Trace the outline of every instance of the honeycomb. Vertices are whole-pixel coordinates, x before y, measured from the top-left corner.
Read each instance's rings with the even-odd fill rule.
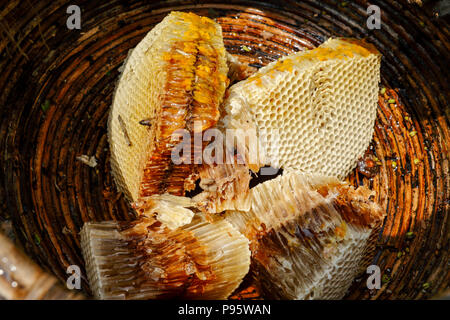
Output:
[[[333,176],[341,179],[345,178],[356,165],[357,160],[363,153],[372,139],[376,114],[378,86],[380,81],[380,55],[374,48],[363,42],[341,38],[330,39],[316,49],[293,54],[271,63],[246,80],[231,86],[228,99],[224,103],[224,115],[220,125],[227,128],[254,130],[259,138],[259,157],[256,163],[251,162],[249,147],[245,146],[244,157],[257,168],[267,164],[274,167]]]
[[[322,176],[290,172],[254,187],[250,192],[251,208],[249,212],[229,211],[226,215],[226,219],[249,239],[252,253],[252,275],[260,287],[265,297],[279,299],[341,299],[349,288],[354,278],[360,271],[366,255],[369,239],[373,229],[379,226],[384,216],[380,208],[369,199],[371,193],[366,187],[361,187],[356,190],[334,178]]]
[[[226,299],[239,285],[250,268],[250,254],[248,240],[224,220],[209,223],[201,216],[197,215],[191,223],[175,230],[170,230],[156,220],[143,216],[133,222],[119,222],[115,221],[86,223],[81,232],[81,244],[90,286],[96,298],[101,299],[139,299],[172,298],[176,297],[188,299]]]
[[[118,189],[124,193],[128,200],[135,201],[142,197],[165,193],[184,195],[184,179],[192,173],[192,166],[187,164],[174,165],[171,159],[171,150],[178,141],[172,141],[172,134],[179,129],[186,129],[191,133],[195,130],[203,131],[215,125],[219,117],[219,108],[227,83],[227,76],[228,71],[220,26],[209,19],[191,13],[173,12],[153,28],[129,55],[115,92],[108,122],[108,136],[111,153],[111,167]],[[193,128],[196,121],[201,124],[198,129]]]
[[[191,198],[176,196],[165,193],[161,195],[152,195],[152,196],[140,199],[139,202],[134,203],[133,205],[140,216],[154,217],[155,218],[169,229],[174,230],[182,226],[190,223],[195,214],[193,210],[196,205]]]
[[[380,56],[376,50],[363,42],[347,39],[331,39],[316,49],[291,55],[272,63],[231,87],[226,101],[221,105],[229,81],[226,55],[220,26],[210,19],[190,13],[173,12],[155,26],[128,56],[115,93],[108,122],[108,136],[111,152],[111,167],[117,185],[140,215],[134,222],[86,223],[81,233],[81,243],[89,280],[96,297],[103,299],[143,299],[177,297],[193,299],[225,299],[237,288],[249,270],[251,256],[252,274],[266,297],[296,299],[338,299],[343,297],[355,276],[373,253],[374,238],[383,216],[377,205],[370,201],[368,188],[356,189],[340,182],[352,170],[372,139],[378,92]],[[170,157],[177,142],[171,139],[177,129],[186,129],[191,135],[217,126],[220,130],[236,129],[257,134],[256,143],[237,150],[235,157],[247,160],[244,164],[175,164]],[[285,169],[285,175],[259,185],[249,191],[249,169],[256,171],[264,165]],[[235,81],[249,73],[230,61],[230,75]],[[203,191],[192,199],[181,197],[186,190],[193,190],[197,178]],[[205,215],[198,210],[209,213],[230,210],[223,216]],[[251,153],[254,146],[258,154],[256,160]]]

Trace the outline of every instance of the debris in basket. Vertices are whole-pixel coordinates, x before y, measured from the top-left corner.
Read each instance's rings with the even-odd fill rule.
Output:
[[[97,162],[95,156],[92,156],[90,157],[86,155],[80,155],[82,156],[77,156],[76,159],[89,166],[93,168],[97,166]]]
[[[63,230],[62,228],[62,233],[65,235],[71,235],[72,233],[72,231],[66,226],[64,226]]]
[[[220,15],[220,13],[216,10],[212,8],[208,8],[208,16],[213,19],[219,17]]]
[[[12,222],[11,220],[6,220],[4,221],[0,220],[0,232],[7,236],[10,239],[14,239],[14,232]]]
[[[34,236],[34,238],[36,245],[40,245],[41,239],[38,234],[35,233],[33,236]]]

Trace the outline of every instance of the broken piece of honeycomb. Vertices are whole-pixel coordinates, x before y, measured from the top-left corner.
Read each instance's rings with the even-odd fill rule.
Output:
[[[338,38],[330,39],[316,49],[296,53],[282,58],[262,68],[246,80],[235,84],[229,90],[229,95],[224,104],[224,117],[220,122],[222,127],[255,131],[259,139],[258,159],[252,163],[247,145],[244,156],[254,172],[261,166],[268,165],[273,167],[334,176],[340,179],[345,178],[356,165],[357,160],[364,152],[372,139],[376,114],[381,55],[369,44],[356,40]]]
[[[248,211],[250,206],[248,194],[250,180],[249,167],[243,164],[219,164],[215,165],[206,165],[201,167],[199,172],[200,186],[204,191],[197,195],[193,199],[197,207],[204,212],[213,213],[219,213],[228,210],[235,210]]]
[[[133,203],[133,206],[139,215],[156,218],[160,222],[164,224],[168,229],[174,230],[191,222],[194,216],[197,205],[191,198],[171,195],[166,193],[161,195],[153,195],[148,197],[142,198],[137,202]]]

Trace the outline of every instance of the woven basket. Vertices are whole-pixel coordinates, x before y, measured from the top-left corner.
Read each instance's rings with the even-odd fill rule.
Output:
[[[378,240],[377,252],[373,263],[382,268],[382,289],[369,291],[364,276],[354,282],[347,299],[426,299],[448,288],[450,278],[448,262],[449,258],[449,86],[450,38],[448,17],[437,17],[433,12],[433,2],[424,1],[422,6],[404,1],[265,1],[142,1],[76,1],[81,9],[81,30],[69,30],[66,25],[68,1],[38,1],[28,0],[5,3],[0,6],[0,109],[0,148],[1,154],[0,183],[1,224],[12,220],[17,244],[41,267],[65,283],[68,276],[66,270],[71,265],[79,265],[84,272],[78,233],[84,222],[115,219],[128,220],[133,219],[133,213],[121,194],[117,194],[110,172],[106,127],[108,111],[120,68],[129,51],[171,10],[185,10],[216,18],[222,26],[227,50],[256,69],[288,53],[316,47],[329,36],[344,36],[369,39],[382,53],[382,85],[388,89],[380,101],[371,150],[381,162],[380,172],[370,180],[356,171],[348,179],[356,185],[366,185],[376,191],[378,201],[388,213]],[[381,30],[369,30],[366,25],[368,4],[381,7]],[[233,298],[259,298],[258,294],[247,279]],[[98,165],[92,168],[76,158],[81,155],[94,156]],[[0,290],[7,298],[36,297],[31,293],[6,295],[0,284]],[[26,258],[17,260],[17,268],[27,268],[31,262]],[[83,292],[89,296],[89,289],[83,272]],[[27,273],[21,273],[21,283],[27,283]],[[11,255],[13,251],[8,247],[0,254]],[[386,103],[386,98],[397,99],[395,104]],[[8,245],[0,237],[0,248]],[[22,290],[36,290],[24,285]]]

